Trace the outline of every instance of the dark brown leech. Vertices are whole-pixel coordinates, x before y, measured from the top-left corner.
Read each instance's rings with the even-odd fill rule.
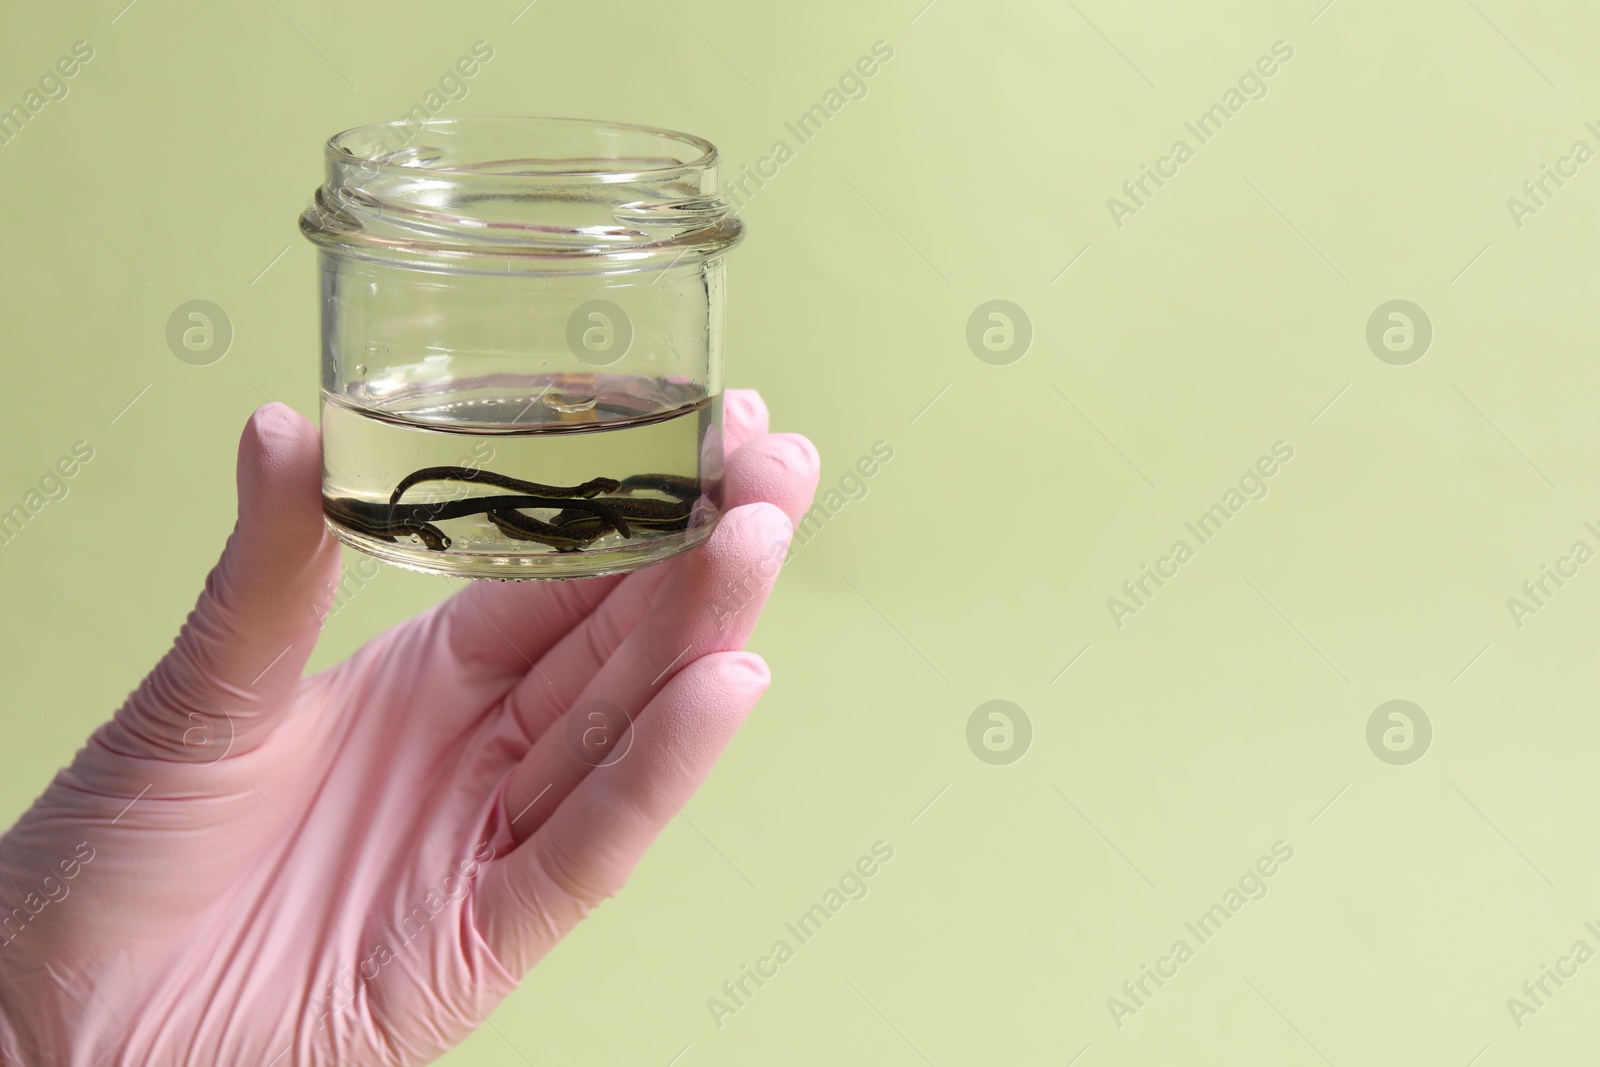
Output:
[[[675,531],[685,530],[695,501],[665,501],[645,498],[608,497],[605,502],[634,526],[656,530]],[[554,521],[558,526],[571,527],[583,514],[575,510],[564,510],[555,517]]]
[[[665,474],[642,474],[627,477],[622,480],[619,487],[621,492],[628,493],[637,490],[652,490],[672,496],[680,500],[692,501],[702,494],[702,483],[696,478]]]
[[[559,497],[519,495],[495,495],[426,503],[370,505],[382,511],[392,511],[394,516],[412,520],[442,521],[476,514],[521,509],[565,509],[598,516],[626,537],[632,535],[625,515],[616,508],[613,500],[594,500]]]
[[[414,534],[429,550],[444,551],[452,540],[431,523],[483,513],[506,537],[543,543],[564,552],[576,552],[613,529],[627,539],[633,535],[629,524],[650,530],[679,531],[686,529],[695,502],[703,492],[699,479],[669,474],[642,474],[622,479],[596,478],[577,486],[556,487],[468,467],[429,467],[414,472],[403,479],[392,493],[389,505],[352,498],[324,498],[325,511],[337,521],[358,532],[387,541]],[[423,503],[399,504],[399,498],[412,486],[429,481],[456,481],[486,484],[514,491],[518,495],[500,495]],[[598,501],[589,497],[619,492],[626,494],[636,491],[655,491],[676,499],[666,500],[614,495]],[[547,509],[559,511],[551,523],[524,514],[519,509]]]
[[[597,518],[572,512],[563,512],[555,516],[554,522],[562,528],[570,530],[597,529],[602,533],[609,531],[609,526]],[[687,529],[688,516],[680,518],[641,522],[637,517],[632,520],[632,526],[637,530],[657,532],[680,532]]]
[[[337,521],[361,533],[391,542],[398,536],[414,534],[431,550],[442,551],[450,546],[451,539],[428,521],[442,521],[478,514],[508,514],[528,523],[527,529],[554,528],[516,512],[518,508],[565,509],[565,513],[585,515],[598,531],[590,534],[585,530],[582,543],[593,540],[606,530],[616,529],[626,537],[632,535],[626,519],[609,504],[589,500],[511,495],[492,496],[424,504],[389,505],[350,498],[324,498],[325,511]],[[575,538],[573,531],[556,531],[564,544]]]
[[[582,536],[592,540],[612,531],[613,527],[598,516],[574,512],[562,511],[551,521],[562,530],[574,536]]]
[[[344,526],[371,537],[392,542],[399,535],[416,535],[429,550],[443,551],[451,545],[450,538],[428,522],[409,514],[392,514],[389,506],[367,502],[352,498],[335,498],[324,496],[323,500],[325,513]]]
[[[581,522],[566,526],[553,525],[525,515],[515,510],[492,510],[487,513],[489,519],[503,535],[513,539],[538,542],[556,548],[561,552],[576,552],[611,529],[610,525],[596,515],[583,515]]]
[[[390,503],[397,503],[406,490],[420,483],[430,481],[457,481],[486,484],[521,493],[552,497],[592,497],[601,493],[617,492],[621,483],[609,478],[596,478],[576,486],[561,487],[545,485],[475,468],[454,466],[440,466],[420,469],[404,477],[391,494]]]

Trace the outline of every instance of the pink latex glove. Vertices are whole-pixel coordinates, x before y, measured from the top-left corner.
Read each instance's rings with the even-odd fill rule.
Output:
[[[545,583],[478,583],[371,641],[347,661],[313,677],[301,677],[338,578],[340,549],[323,528],[316,428],[282,404],[257,410],[243,434],[238,459],[239,520],[174,648],[0,842],[0,1062],[27,1067],[78,1067],[91,1064],[223,1065],[424,1064],[462,1040],[589,909],[618,891],[657,834],[691,796],[771,679],[761,658],[741,651],[818,477],[817,453],[802,436],[767,434],[767,411],[753,391],[726,394],[725,517],[701,549],[624,577]]]

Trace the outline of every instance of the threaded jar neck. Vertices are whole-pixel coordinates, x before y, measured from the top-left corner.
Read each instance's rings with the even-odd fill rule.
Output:
[[[743,225],[717,191],[717,150],[710,142],[686,133],[633,125],[564,118],[490,117],[406,120],[354,128],[333,136],[325,146],[326,179],[300,220],[301,231],[320,247],[362,259],[425,270],[467,273],[629,273],[690,264],[721,253],[742,239]]]

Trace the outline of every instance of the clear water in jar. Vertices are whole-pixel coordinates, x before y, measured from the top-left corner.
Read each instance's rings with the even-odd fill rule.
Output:
[[[557,376],[518,383],[503,380],[453,381],[443,388],[363,381],[351,396],[323,393],[324,510],[329,527],[339,539],[388,562],[431,573],[494,578],[564,578],[613,573],[667,558],[703,542],[717,521],[721,470],[720,397],[706,397],[695,383],[598,374]]]

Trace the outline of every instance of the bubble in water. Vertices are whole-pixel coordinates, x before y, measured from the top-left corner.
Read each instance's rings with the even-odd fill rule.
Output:
[[[564,414],[573,414],[591,410],[596,406],[598,398],[595,394],[566,393],[553,393],[546,396],[545,401],[549,408]]]
[[[364,377],[367,372],[367,366],[362,363],[356,363],[354,370],[356,377]]]

